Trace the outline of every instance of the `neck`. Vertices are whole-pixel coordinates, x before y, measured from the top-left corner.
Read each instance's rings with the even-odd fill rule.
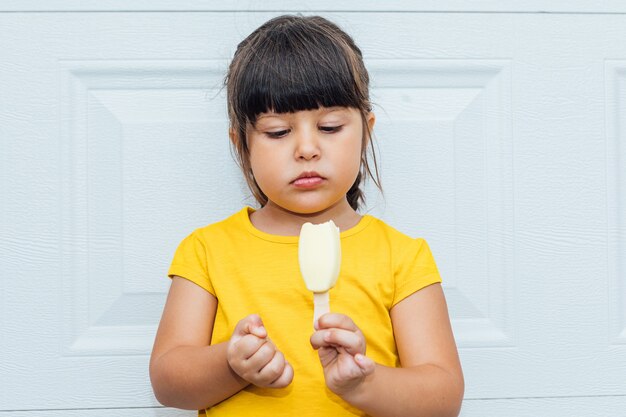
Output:
[[[270,201],[262,208],[254,212],[250,217],[252,224],[258,229],[264,232],[277,235],[294,236],[299,235],[302,225],[307,222],[315,224],[323,223],[332,220],[339,227],[341,231],[347,230],[355,226],[360,221],[361,217],[349,204],[345,198],[335,204],[321,211],[312,213],[298,213],[279,206]]]

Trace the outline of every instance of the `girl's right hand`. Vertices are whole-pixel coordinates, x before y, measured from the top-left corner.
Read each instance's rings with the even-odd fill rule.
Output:
[[[245,380],[259,387],[284,388],[290,384],[294,374],[292,366],[285,360],[284,356],[269,339],[260,317],[254,314],[246,317],[238,322],[228,343],[227,356],[228,363],[235,373]]]

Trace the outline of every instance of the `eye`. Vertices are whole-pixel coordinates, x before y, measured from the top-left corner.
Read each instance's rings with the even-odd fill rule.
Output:
[[[338,126],[320,126],[319,128],[322,132],[327,133],[334,133],[339,132],[342,128],[344,126],[340,125]]]
[[[270,138],[276,139],[279,138],[286,136],[289,132],[291,130],[282,130],[278,131],[274,131],[266,132],[264,133]]]

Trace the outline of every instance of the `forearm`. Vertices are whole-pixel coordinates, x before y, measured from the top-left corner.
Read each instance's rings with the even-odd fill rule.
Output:
[[[216,345],[202,347],[190,346],[177,347],[158,357],[150,367],[150,374],[154,391],[159,402],[166,406],[184,409],[204,409],[216,404],[238,392],[249,384],[238,376],[229,366],[227,360],[227,343],[221,343]]]
[[[391,368],[380,365],[376,365],[375,371],[365,379],[359,388],[349,394],[342,396],[345,400],[374,417],[406,416],[435,417],[455,417],[459,414],[463,396],[464,386],[462,376],[457,377],[441,368],[433,365],[423,365],[412,368]]]

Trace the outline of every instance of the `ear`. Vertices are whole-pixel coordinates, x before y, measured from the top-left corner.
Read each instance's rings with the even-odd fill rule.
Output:
[[[237,134],[233,128],[231,126],[228,131],[230,140],[234,147],[235,145],[236,147],[237,139]]]
[[[373,130],[375,123],[376,118],[374,113],[370,111],[366,116],[366,121],[365,119],[368,128],[369,134],[366,139],[367,139],[366,145],[368,146],[372,139],[371,134]]]
[[[370,111],[367,115],[366,120],[368,127],[368,128],[370,132],[373,131],[376,119],[374,113]]]

